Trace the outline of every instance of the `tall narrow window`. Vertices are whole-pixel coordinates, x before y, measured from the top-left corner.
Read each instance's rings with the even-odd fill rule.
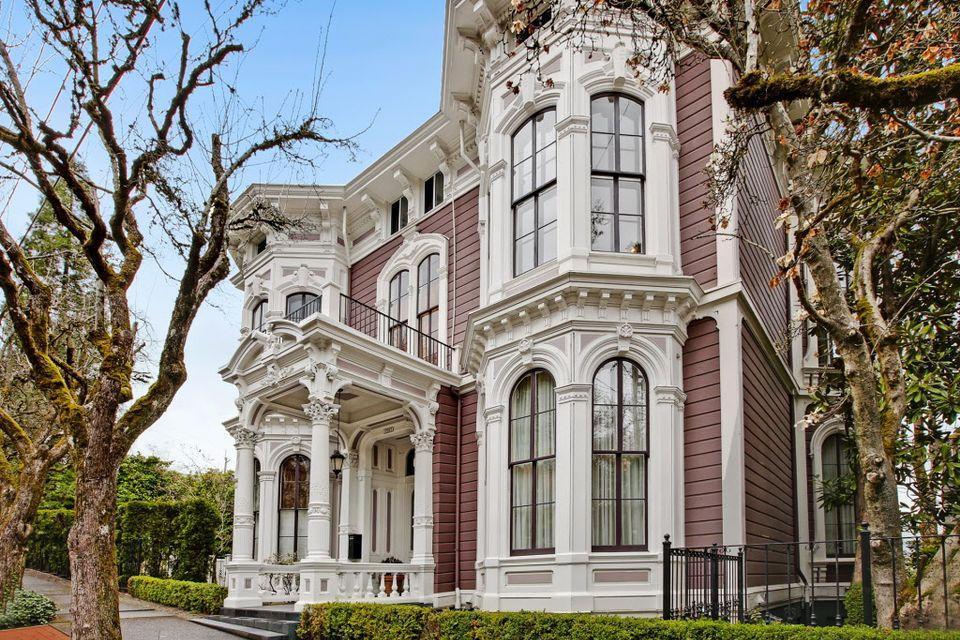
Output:
[[[309,499],[309,461],[305,456],[297,454],[285,459],[280,468],[280,485],[278,551],[279,555],[294,554],[298,559],[305,556],[307,549],[307,511]]]
[[[822,446],[822,475],[823,493],[830,492],[832,499],[824,507],[825,536],[827,541],[826,548],[828,557],[853,557],[855,549],[854,545],[857,534],[855,502],[852,489],[856,486],[851,470],[849,459],[850,451],[848,441],[839,433],[834,433],[825,439]]]
[[[553,378],[545,370],[534,370],[524,376],[513,389],[510,404],[510,441],[509,464],[511,483],[511,552],[515,554],[552,553],[554,545],[555,457],[555,387]]]
[[[439,254],[431,254],[422,260],[418,267],[417,318],[417,328],[420,333],[419,356],[423,359],[436,364],[439,356],[438,345],[440,323],[439,312]]]
[[[315,313],[319,312],[320,306],[319,301],[319,297],[315,294],[307,292],[298,292],[287,296],[285,301],[286,319],[298,322]]]
[[[644,253],[644,180],[643,107],[641,103],[626,96],[617,94],[605,94],[593,98],[591,105],[592,176],[591,181],[591,224],[592,246],[593,250],[632,253]]]
[[[402,196],[391,205],[390,232],[392,234],[396,233],[407,225],[408,221],[408,199],[404,196]]]
[[[378,492],[375,488],[372,492],[371,519],[371,552],[377,552],[378,520]]]
[[[386,531],[385,552],[390,553],[392,546],[392,492],[388,491],[386,493]]]
[[[555,109],[548,109],[533,116],[518,129],[512,139],[512,155],[513,159],[512,186],[514,261],[514,276],[519,275],[555,258],[557,249],[556,156],[555,132],[556,114]]]
[[[642,550],[647,548],[646,531],[646,475],[648,452],[647,382],[643,371],[627,359],[614,359],[601,366],[595,375],[593,384],[592,529],[594,550]]]
[[[440,204],[441,204],[444,198],[444,178],[443,173],[439,171],[424,181],[424,213],[428,212]]]
[[[409,319],[409,271],[403,270],[393,276],[389,284],[389,344],[402,350],[407,350],[407,326]]]
[[[262,299],[254,305],[251,315],[251,329],[256,330],[262,328],[267,301],[268,300]]]

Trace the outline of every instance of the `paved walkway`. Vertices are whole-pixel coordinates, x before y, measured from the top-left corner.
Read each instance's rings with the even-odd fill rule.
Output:
[[[188,622],[195,615],[133,598],[125,594],[121,594],[120,607],[121,629],[124,640],[236,640],[236,636]],[[24,577],[24,588],[44,594],[58,605],[58,614],[53,626],[69,634],[72,626],[72,618],[69,611],[71,599],[69,581],[45,574],[28,570]]]

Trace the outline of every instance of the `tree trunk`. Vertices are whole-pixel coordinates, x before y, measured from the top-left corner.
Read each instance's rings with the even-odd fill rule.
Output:
[[[27,544],[42,496],[44,484],[51,461],[48,456],[42,457],[49,451],[43,451],[33,458],[25,461],[18,475],[16,486],[8,491],[12,495],[9,501],[3,504],[0,510],[0,609],[1,611],[15,590],[21,587],[27,551]]]
[[[20,533],[20,523],[14,519],[0,530],[0,609],[1,611],[17,589],[21,588],[27,550],[26,540]]]
[[[862,508],[863,516],[875,538],[899,538],[902,534],[900,526],[899,502],[892,459],[886,450],[883,431],[885,417],[878,392],[879,385],[865,343],[857,347],[838,345],[843,361],[853,406],[854,430],[863,485]],[[902,555],[898,541],[874,540],[871,545],[871,566],[877,625],[886,628],[892,628],[895,614],[894,575],[899,589],[903,587],[905,577],[902,568]]]
[[[120,640],[119,597],[115,548],[116,492],[116,469],[105,443],[90,442],[77,468],[77,486],[73,525],[68,538],[72,579],[73,640]]]

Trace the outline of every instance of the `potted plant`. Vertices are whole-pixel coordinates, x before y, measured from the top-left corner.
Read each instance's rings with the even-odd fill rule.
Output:
[[[394,577],[396,577],[396,587],[398,595],[403,592],[405,577],[402,573],[393,572],[391,573],[385,573],[383,578],[384,584],[384,592],[388,594],[392,594],[394,583]],[[401,564],[401,560],[393,556],[389,556],[383,560],[383,564]]]

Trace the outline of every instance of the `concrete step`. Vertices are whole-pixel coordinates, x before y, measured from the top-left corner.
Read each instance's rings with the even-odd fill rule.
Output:
[[[190,621],[203,626],[215,629],[249,640],[287,640],[288,635],[253,627],[250,627],[208,618],[191,618]]]
[[[222,608],[219,615],[231,617],[247,617],[286,620],[296,622],[300,621],[300,614],[287,607],[282,608],[278,607],[239,608]]]
[[[266,630],[281,634],[292,640],[296,640],[296,631],[299,623],[294,621],[253,617],[239,617],[218,615],[208,616],[208,619],[214,620],[222,622]]]

